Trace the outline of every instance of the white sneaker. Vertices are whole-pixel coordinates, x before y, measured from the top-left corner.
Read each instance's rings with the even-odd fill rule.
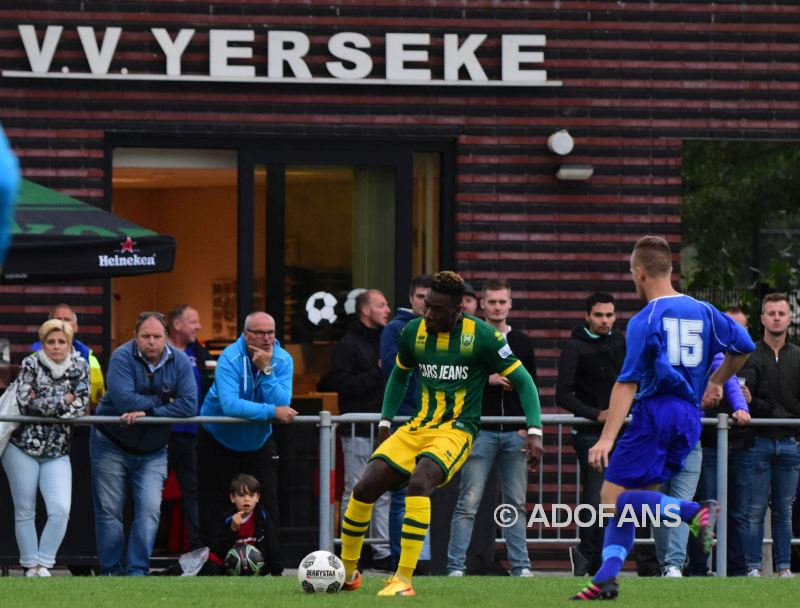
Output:
[[[751,568],[753,569],[748,570],[747,575],[749,577],[761,577],[761,573],[759,569],[755,568]]]
[[[42,566],[38,566],[37,572],[37,576],[40,577],[51,577],[51,574],[47,567]]]
[[[448,573],[449,578],[450,577],[464,577],[464,572],[461,570],[455,570]]]
[[[794,576],[790,569],[786,569],[781,571],[778,575],[778,577],[783,578],[793,578]]]
[[[675,566],[668,566],[663,572],[662,576],[668,578],[681,578],[682,574],[681,570]]]
[[[528,568],[524,568],[520,570],[518,575],[516,576],[522,577],[529,578],[534,576],[532,571]]]
[[[26,569],[24,576],[27,577],[37,577],[38,575],[38,568],[39,567],[36,566]]]

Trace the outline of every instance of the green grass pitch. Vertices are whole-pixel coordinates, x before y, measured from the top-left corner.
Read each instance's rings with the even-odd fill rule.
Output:
[[[530,579],[495,577],[467,577],[459,579],[444,577],[418,577],[415,581],[416,598],[378,598],[374,595],[382,586],[382,578],[366,577],[361,589],[356,592],[332,594],[305,594],[294,575],[280,578],[160,578],[101,578],[55,577],[50,579],[10,577],[0,579],[0,606],[26,608],[57,607],[99,608],[144,607],[194,608],[207,607],[220,608],[279,607],[304,608],[310,606],[352,608],[391,604],[409,604],[417,606],[467,608],[575,606],[567,598],[578,591],[585,579],[540,576]],[[762,608],[768,606],[790,607],[798,603],[800,584],[793,579],[701,578],[670,579],[623,577],[621,581],[621,596],[610,605],[643,607],[718,608]]]

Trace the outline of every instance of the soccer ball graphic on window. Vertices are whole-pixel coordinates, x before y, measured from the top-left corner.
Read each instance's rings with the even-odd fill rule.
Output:
[[[359,295],[367,291],[366,289],[362,288],[355,288],[348,293],[344,306],[344,310],[347,315],[351,315],[356,313],[356,300]]]
[[[345,575],[344,565],[338,557],[327,551],[319,550],[311,553],[304,557],[298,568],[298,579],[304,591],[308,593],[334,593],[339,591],[344,583]]]
[[[323,322],[333,324],[337,318],[334,308],[338,301],[331,293],[319,291],[311,295],[306,302],[305,308],[308,320],[317,327]]]

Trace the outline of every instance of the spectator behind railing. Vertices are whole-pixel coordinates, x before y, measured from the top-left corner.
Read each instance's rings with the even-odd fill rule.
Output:
[[[197,494],[197,457],[196,453],[198,424],[173,424],[168,444],[168,469],[174,471],[183,496],[184,517],[187,524],[191,548],[196,549],[204,546],[199,521],[199,510]],[[169,344],[185,353],[190,360],[198,396],[197,409],[192,415],[196,415],[211,384],[206,373],[206,363],[210,358],[210,354],[197,339],[197,335],[202,328],[198,311],[190,306],[183,304],[173,308],[167,315]]]
[[[79,328],[77,315],[68,304],[60,303],[52,308],[49,314],[49,319],[56,319],[69,323],[73,331],[72,347],[88,362],[90,389],[90,412],[96,408],[105,391],[105,385],[103,373],[99,362],[91,348],[77,339]],[[30,349],[35,352],[41,350],[41,342],[35,342]]]
[[[331,376],[332,382],[339,397],[339,406],[341,414],[354,413],[380,413],[384,390],[380,357],[380,341],[381,333],[389,318],[390,308],[382,292],[373,289],[360,294],[356,300],[356,314],[352,317],[347,331],[333,350]],[[345,512],[355,484],[363,474],[374,448],[373,425],[356,425],[342,429],[341,438],[344,461],[344,489],[341,512]],[[373,533],[379,538],[389,538],[390,494],[382,495],[374,506],[372,519]],[[373,569],[388,571],[392,569],[389,544],[381,543],[372,546]]]
[[[275,321],[268,313],[257,311],[246,316],[243,334],[220,355],[216,369],[214,383],[204,401],[201,416],[230,416],[252,420],[275,420],[290,424],[298,412],[291,407],[294,363],[290,355],[280,345],[275,336]],[[220,511],[225,507],[225,496],[231,478],[240,473],[249,473],[261,483],[261,500],[270,518],[266,529],[269,551],[265,556],[265,570],[274,576],[282,573],[279,536],[280,520],[277,505],[277,449],[271,440],[272,424],[237,425],[203,424],[198,437],[198,491],[201,527],[204,534],[212,534]]]
[[[67,425],[22,423],[14,432],[2,456],[2,463],[9,481],[15,512],[15,531],[20,554],[20,564],[26,569],[25,577],[48,577],[65,534],[70,513],[72,489],[72,470],[69,456],[71,431]],[[55,319],[44,322],[38,333],[43,349],[23,359],[17,382],[17,401],[21,415],[60,418],[75,418],[86,414],[89,398],[88,364],[72,347],[73,332],[70,324]],[[43,496],[47,513],[47,522],[39,539],[35,526],[37,486]]]
[[[800,477],[800,436],[797,427],[776,426],[755,426],[756,437],[754,447],[750,449],[753,459],[752,490],[749,514],[749,525],[745,550],[748,576],[759,577],[762,573],[762,550],[765,517],[768,505],[772,510],[771,515],[774,563],[780,577],[791,577],[792,506]],[[756,350],[741,372],[752,395],[750,410],[753,418],[800,418],[800,347],[787,342],[787,332],[793,318],[787,294],[771,293],[763,298],[761,321],[764,329],[763,338],[756,345]]]
[[[100,416],[119,416],[121,424],[99,425],[93,428],[90,438],[90,452],[97,547],[102,575],[147,575],[159,521],[163,486],[167,475],[167,443],[170,433],[170,425],[132,425],[137,418],[144,416],[169,417],[190,417],[196,412],[197,390],[190,361],[184,353],[166,344],[167,322],[161,313],[144,311],[138,317],[135,328],[135,338],[117,348],[110,359],[108,371],[108,391],[101,401],[96,413]],[[128,493],[132,494],[134,508],[125,557],[124,507]]]

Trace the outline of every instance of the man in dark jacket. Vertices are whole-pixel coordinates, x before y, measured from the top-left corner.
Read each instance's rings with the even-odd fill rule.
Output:
[[[792,507],[800,476],[800,434],[797,427],[775,426],[755,426],[755,444],[752,450],[754,467],[747,539],[745,548],[748,576],[761,576],[764,520],[768,504],[772,509],[773,558],[780,577],[791,577],[791,523]],[[787,342],[787,334],[792,318],[788,297],[782,293],[770,293],[763,298],[761,320],[765,332],[741,372],[752,395],[750,410],[753,418],[800,418],[800,347]]]
[[[526,448],[526,424],[502,424],[482,424],[469,457],[462,468],[457,505],[453,514],[448,552],[448,575],[463,576],[466,570],[466,557],[475,519],[485,488],[485,484],[493,465],[497,463],[502,487],[503,503],[513,506],[517,512],[516,524],[504,529],[507,550],[512,576],[531,577],[531,572],[526,540],[526,495],[528,476]],[[524,331],[513,329],[506,323],[512,306],[511,290],[508,282],[502,279],[493,279],[484,284],[480,301],[487,322],[496,329],[496,336],[503,334],[512,352],[536,381],[535,355],[532,342]],[[497,374],[491,374],[484,389],[482,407],[482,416],[525,416],[519,397],[508,378]]]
[[[423,315],[425,308],[425,296],[433,281],[433,276],[429,274],[420,274],[412,279],[409,289],[409,301],[411,308],[398,308],[395,316],[386,326],[381,333],[380,346],[381,368],[385,385],[387,383],[396,363],[396,359],[399,349],[401,332],[406,323]],[[389,523],[390,550],[392,563],[397,563],[401,550],[401,535],[405,509],[406,487],[391,492]],[[405,396],[397,412],[397,416],[411,416],[416,412],[419,398],[419,372],[415,370],[409,380]],[[431,558],[430,547],[430,535],[427,534],[420,557],[420,562],[429,562]]]
[[[704,417],[716,418],[719,413],[726,413],[732,417],[728,437],[729,452],[728,457],[728,529],[727,576],[744,576],[746,572],[744,549],[749,523],[749,510],[754,462],[751,448],[756,444],[754,430],[748,426],[750,419],[748,404],[751,400],[750,392],[744,384],[744,378],[735,375],[723,386],[723,397],[718,406],[704,409]],[[701,433],[702,457],[701,473],[694,499],[698,502],[717,498],[717,427],[705,425]],[[702,551],[701,543],[694,537],[690,535],[687,547],[689,559],[688,570],[689,576],[706,576],[708,572],[708,554]],[[748,327],[747,315],[737,306],[731,306],[724,312],[744,327]],[[724,356],[719,352],[714,358],[713,371],[722,363]]]
[[[572,432],[575,451],[581,467],[581,503],[597,507],[600,502],[600,491],[604,478],[603,473],[595,471],[588,463],[588,451],[598,441],[608,412],[611,390],[622,367],[626,352],[624,335],[613,330],[615,319],[615,301],[612,295],[605,293],[595,293],[587,297],[585,323],[573,330],[571,338],[564,346],[559,359],[556,395],[556,404],[577,416],[594,420],[598,424],[575,426]],[[600,565],[603,540],[603,529],[598,525],[580,528],[580,545],[569,550],[575,576],[594,573]]]
[[[168,470],[174,470],[183,498],[184,515],[187,525],[191,548],[196,549],[205,546],[200,529],[197,490],[197,458],[196,453],[198,424],[173,424],[168,446]],[[206,363],[210,358],[210,354],[196,338],[202,328],[198,311],[190,306],[184,304],[175,307],[167,314],[167,322],[169,330],[168,338],[169,344],[185,353],[190,360],[197,391],[198,401],[197,410],[193,415],[197,415],[211,384],[206,368]]]
[[[381,331],[388,321],[390,309],[384,295],[379,290],[368,290],[356,298],[356,315],[351,321],[347,332],[336,345],[332,357],[331,381],[339,396],[339,409],[341,414],[356,413],[380,413],[384,389],[379,348]],[[349,427],[343,425],[341,435],[344,458],[344,488],[341,513],[345,512],[354,486],[364,472],[373,450],[374,425],[355,424]],[[374,536],[388,539],[389,495],[385,494],[376,504],[372,520]],[[373,545],[373,564],[382,569],[388,569],[390,552],[388,544]]]
[[[133,425],[134,421],[142,416],[175,417],[191,417],[197,409],[197,393],[189,360],[183,352],[166,345],[167,326],[164,316],[156,312],[144,312],[139,315],[135,328],[135,338],[116,349],[109,362],[107,392],[102,399],[96,413],[100,416],[119,416],[121,424],[95,425],[90,437],[90,452],[97,547],[102,575],[147,575],[152,551],[159,523],[162,490],[167,474],[167,443],[170,433],[169,425]],[[134,509],[125,558],[124,509],[128,493],[132,494]]]

